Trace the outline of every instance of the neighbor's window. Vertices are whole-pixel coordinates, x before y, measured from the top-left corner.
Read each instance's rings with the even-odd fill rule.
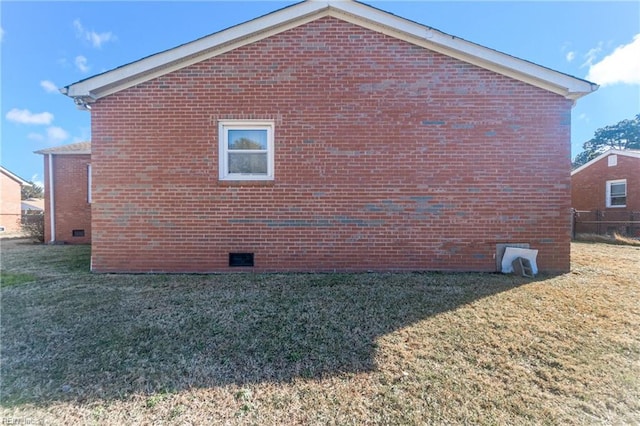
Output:
[[[274,126],[272,122],[260,121],[220,121],[219,126],[219,161],[220,167],[219,174],[220,180],[272,180],[274,176]]]
[[[627,184],[626,179],[622,180],[614,180],[606,182],[606,207],[626,207],[627,189]]]

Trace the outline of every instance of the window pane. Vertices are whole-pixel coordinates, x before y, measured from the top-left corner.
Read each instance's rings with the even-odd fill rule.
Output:
[[[610,191],[612,197],[623,196],[627,195],[626,194],[626,184],[624,183],[620,183],[616,184],[611,184]]]
[[[229,153],[229,173],[234,174],[267,174],[267,153]]]
[[[622,196],[620,197],[612,197],[611,200],[611,206],[622,206],[626,205],[626,196]]]
[[[235,150],[267,150],[267,130],[228,130],[228,149]]]

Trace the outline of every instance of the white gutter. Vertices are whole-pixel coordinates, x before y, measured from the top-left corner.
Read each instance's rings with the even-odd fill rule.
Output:
[[[51,237],[50,242],[53,243],[55,242],[55,206],[54,193],[53,160],[53,155],[51,152],[49,155],[49,187],[50,209],[49,207],[50,213],[50,219]]]

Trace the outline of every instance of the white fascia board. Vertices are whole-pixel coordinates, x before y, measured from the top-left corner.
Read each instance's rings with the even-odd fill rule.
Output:
[[[27,186],[31,187],[33,185],[11,172],[5,168],[0,166],[0,171],[13,180],[17,182],[22,186]]]
[[[43,151],[34,151],[34,153],[44,155],[84,155],[91,154],[91,150],[75,151],[65,151],[45,152],[45,150],[41,150]]]
[[[224,30],[166,51],[161,52],[88,79],[79,82],[66,87],[63,93],[71,97],[85,97],[95,100],[151,79],[196,63],[298,26],[316,19],[318,13],[327,7],[326,2],[312,2],[300,3]]]
[[[394,15],[354,2],[335,2],[331,6],[352,16],[352,21],[345,15],[336,16],[354,23],[385,34],[478,66],[530,84],[563,96],[569,99],[575,100],[598,89],[597,85],[503,53],[456,37]]]
[[[640,158],[640,151],[632,150],[622,150],[611,148],[583,165],[577,168],[571,172],[571,176],[572,176],[581,171],[587,168],[593,164],[611,155],[618,155],[625,156],[633,158]]]
[[[166,51],[151,56],[63,88],[61,92],[73,98],[81,98],[89,102],[171,72],[310,22],[321,17],[330,16],[391,36],[527,83],[574,100],[596,90],[597,85],[479,45],[354,1],[306,1],[286,8]]]
[[[34,151],[35,154],[48,155],[50,154],[55,155],[82,155],[91,154],[91,149],[73,150],[74,149],[66,150],[62,150],[64,149],[57,150],[55,148],[51,149],[46,149]]]

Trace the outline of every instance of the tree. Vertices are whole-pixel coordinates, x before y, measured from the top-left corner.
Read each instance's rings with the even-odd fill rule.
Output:
[[[28,181],[31,186],[23,185],[21,191],[21,199],[24,200],[32,198],[44,198],[44,189],[40,186],[31,181]]]
[[[229,148],[239,150],[262,150],[263,148],[260,143],[244,137],[234,141]]]
[[[638,114],[632,119],[626,119],[621,121],[616,124],[597,129],[594,134],[593,138],[583,144],[583,152],[577,155],[573,165],[576,168],[588,162],[610,148],[622,150],[631,149],[640,149],[640,114]]]

